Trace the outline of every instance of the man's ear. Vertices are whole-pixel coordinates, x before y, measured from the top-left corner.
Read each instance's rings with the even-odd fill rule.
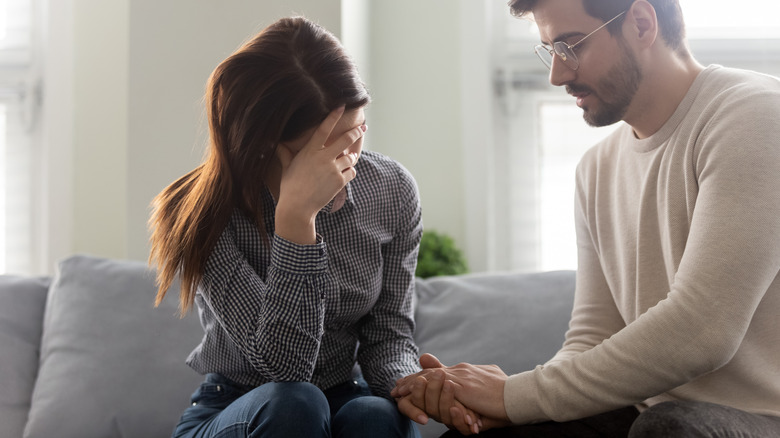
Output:
[[[650,47],[655,41],[658,36],[659,31],[657,18],[654,7],[647,0],[636,0],[628,10],[626,19],[630,25],[630,29],[628,31],[637,44],[643,47]]]

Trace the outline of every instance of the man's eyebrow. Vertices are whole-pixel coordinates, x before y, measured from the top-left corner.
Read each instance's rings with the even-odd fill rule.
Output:
[[[559,34],[553,41],[553,43],[558,41],[562,41],[566,40],[575,36],[584,36],[585,34],[581,32],[566,32],[568,33]],[[551,46],[553,45],[551,43],[546,41],[542,41],[543,46],[544,45]]]

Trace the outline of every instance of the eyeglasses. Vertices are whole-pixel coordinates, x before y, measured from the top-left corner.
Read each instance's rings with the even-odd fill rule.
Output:
[[[575,71],[578,70],[579,62],[575,54],[574,49],[589,37],[606,26],[627,12],[624,11],[603,24],[571,46],[563,41],[555,41],[552,48],[545,45],[537,45],[534,49],[536,54],[546,66],[550,69],[552,68],[553,56],[556,55],[563,61],[566,66]]]

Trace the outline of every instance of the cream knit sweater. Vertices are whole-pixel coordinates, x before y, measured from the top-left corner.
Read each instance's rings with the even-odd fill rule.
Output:
[[[564,346],[551,361],[530,371],[510,376],[503,391],[508,416],[516,423],[579,418],[634,404],[640,408],[667,400],[696,400],[723,404],[755,413],[780,416],[780,165],[780,80],[769,76],[711,65],[699,75],[676,111],[657,133],[640,141],[627,124],[586,153],[577,170],[576,217],[579,260],[574,310]]]

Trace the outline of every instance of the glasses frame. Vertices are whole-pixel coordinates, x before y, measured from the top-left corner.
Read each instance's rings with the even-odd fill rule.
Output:
[[[588,38],[606,26],[626,13],[628,11],[623,11],[594,30],[572,45],[562,41],[557,41],[553,43],[553,48],[542,44],[534,46],[534,51],[543,63],[548,69],[552,69],[553,56],[557,56],[562,60],[566,66],[575,71],[579,69],[579,61],[573,49],[579,45]],[[549,61],[542,55],[541,50],[548,52],[550,56]]]

